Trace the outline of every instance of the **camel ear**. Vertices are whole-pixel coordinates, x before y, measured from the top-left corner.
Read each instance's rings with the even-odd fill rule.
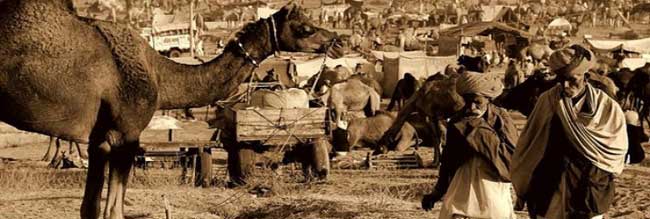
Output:
[[[299,4],[295,1],[290,1],[289,3],[282,8],[282,10],[286,11],[286,18],[288,19],[290,18],[301,11],[301,8]]]

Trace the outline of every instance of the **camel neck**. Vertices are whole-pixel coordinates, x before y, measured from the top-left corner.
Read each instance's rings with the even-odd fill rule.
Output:
[[[159,109],[174,109],[204,106],[226,98],[235,92],[238,86],[252,74],[256,67],[256,63],[260,63],[274,52],[274,47],[271,41],[271,28],[268,21],[263,19],[247,25],[238,34],[237,39],[231,40],[227,45],[221,55],[204,64],[198,65],[187,65],[176,63],[157,54],[152,54],[156,64],[159,83]]]

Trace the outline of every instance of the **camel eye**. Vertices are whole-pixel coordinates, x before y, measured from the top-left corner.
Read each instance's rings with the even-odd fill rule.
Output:
[[[313,27],[309,25],[303,25],[299,27],[299,31],[298,31],[301,36],[309,36],[315,33],[315,31]]]

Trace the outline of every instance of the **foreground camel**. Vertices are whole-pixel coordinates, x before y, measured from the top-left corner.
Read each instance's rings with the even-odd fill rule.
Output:
[[[18,128],[81,143],[88,143],[89,167],[81,210],[81,218],[98,218],[106,164],[109,164],[109,179],[104,218],[119,219],[124,218],[123,211],[126,186],[141,134],[157,109],[178,109],[207,105],[229,96],[252,72],[257,64],[276,51],[325,52],[327,47],[336,39],[336,34],[313,26],[295,3],[288,4],[270,18],[249,24],[238,33],[237,39],[228,43],[222,55],[202,65],[194,66],[178,64],[161,56],[154,50],[135,32],[125,27],[106,22],[89,22],[74,15],[71,2],[66,0],[5,0],[0,2],[0,53],[0,104],[6,106],[0,108],[0,120]]]
[[[384,153],[388,150],[396,150],[392,147],[398,145],[394,143],[404,123],[415,113],[428,117],[431,125],[430,130],[437,130],[435,135],[431,135],[431,142],[437,142],[442,143],[441,139],[444,127],[440,124],[443,118],[447,118],[462,108],[464,104],[462,97],[455,90],[456,78],[449,78],[441,80],[433,80],[429,79],[423,84],[421,88],[416,91],[415,95],[408,99],[403,107],[399,112],[395,120],[388,131],[385,132],[380,141],[380,144],[375,153]],[[434,164],[438,164],[441,151],[439,146],[434,145]]]

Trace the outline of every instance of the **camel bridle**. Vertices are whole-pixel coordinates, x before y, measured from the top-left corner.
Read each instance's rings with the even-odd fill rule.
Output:
[[[275,20],[272,16],[268,16],[270,17],[265,20],[271,20],[270,24],[266,21],[264,22],[267,26],[269,29],[270,35],[269,35],[271,43],[271,48],[273,52],[273,53],[278,52],[280,51],[280,47],[277,35],[277,28]],[[256,67],[254,68],[259,68],[259,64],[250,54],[244,47],[244,46],[239,39],[236,39],[236,43],[243,54],[248,61]]]
[[[279,39],[277,33],[278,31],[276,22],[272,14],[269,18],[265,19],[265,23],[268,28],[270,33],[269,37],[273,39],[269,39],[271,46],[272,52],[277,55],[277,52],[281,52],[280,48]],[[249,80],[249,84],[252,84],[254,79],[253,74],[255,74],[255,69],[260,67],[259,63],[250,54],[244,47],[244,46],[239,39],[235,39],[236,45],[238,46],[242,53],[249,62],[254,65],[254,69],[251,71],[251,75]],[[327,56],[325,55],[316,79],[318,81],[326,65]],[[332,47],[336,44],[337,40],[332,40],[328,45],[326,49],[326,54],[329,52]],[[311,87],[309,94],[310,96],[314,92],[316,83]],[[250,86],[248,93],[252,91]],[[268,20],[271,20],[270,25]]]

